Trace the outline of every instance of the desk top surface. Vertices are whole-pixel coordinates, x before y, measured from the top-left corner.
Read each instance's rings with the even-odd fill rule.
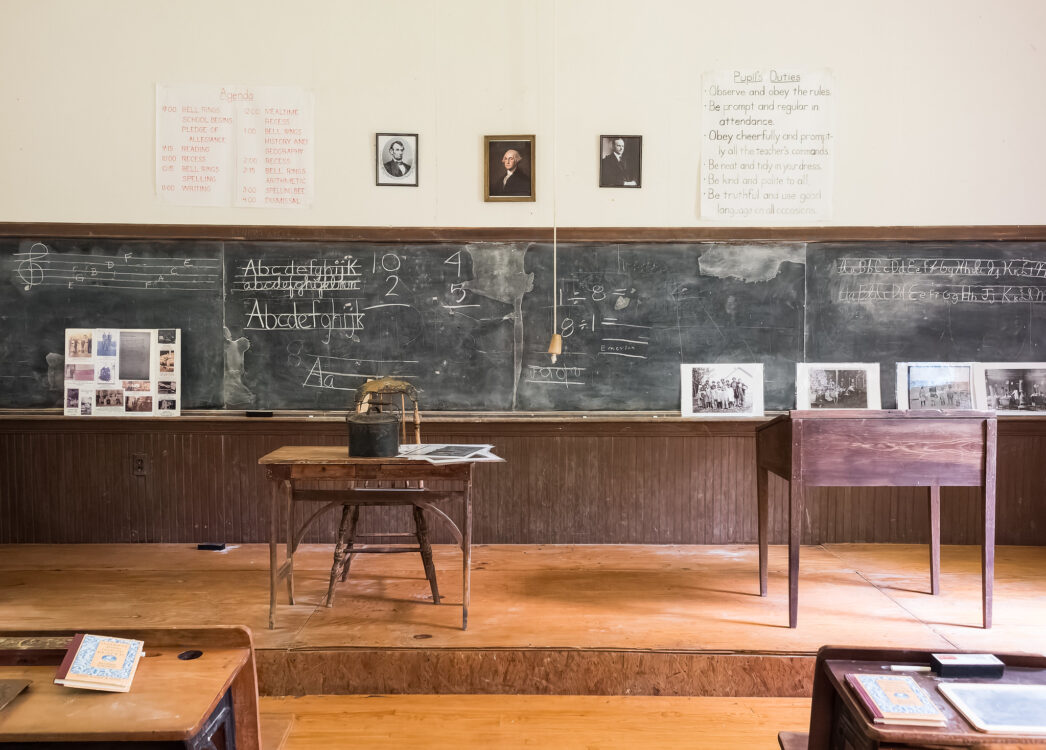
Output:
[[[866,734],[886,742],[958,744],[967,745],[977,742],[1013,742],[1019,740],[1024,744],[1046,744],[1046,735],[1026,735],[980,732],[973,728],[936,688],[941,683],[976,683],[1041,685],[1046,683],[1046,668],[1020,667],[1007,664],[1004,676],[997,679],[975,678],[940,678],[930,672],[899,672],[890,670],[890,665],[909,662],[836,660],[828,659],[824,664],[835,690],[848,706],[852,715],[864,719]],[[946,727],[922,727],[910,725],[875,725],[845,681],[846,673],[880,673],[886,675],[912,677],[931,697],[934,703],[946,717]],[[919,664],[928,666],[928,660]],[[999,655],[1005,663],[1005,655]]]
[[[204,653],[198,659],[180,660],[178,654],[192,647],[152,646],[146,641],[145,651],[128,693],[119,693],[71,688],[53,684],[57,665],[0,666],[0,679],[31,679],[29,687],[0,712],[0,741],[50,741],[54,742],[128,740],[183,740],[194,736],[251,655],[248,647],[196,647]]]
[[[392,457],[367,458],[349,456],[347,446],[284,446],[261,457],[257,463],[265,465],[354,465],[374,466],[385,465],[418,466],[434,466],[428,462],[416,459]],[[466,459],[445,464],[439,466],[458,466],[475,463]]]

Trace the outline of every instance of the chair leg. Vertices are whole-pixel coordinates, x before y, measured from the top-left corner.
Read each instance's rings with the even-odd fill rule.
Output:
[[[343,583],[347,581],[351,564],[356,554],[353,550],[354,542],[360,511],[360,506],[352,506],[352,515],[347,540],[347,556],[342,568],[340,581]]]
[[[412,507],[415,526],[415,532],[419,545],[426,576],[429,582],[434,604],[440,604],[440,598],[430,542],[429,544],[427,523],[422,509],[416,505]]]
[[[347,571],[348,563],[346,559],[346,552],[351,547],[355,534],[356,521],[358,517],[358,506],[347,506],[343,506],[343,511],[339,527],[334,554],[334,558],[330,574],[330,578],[325,605],[332,608],[335,588],[338,576],[343,570]]]

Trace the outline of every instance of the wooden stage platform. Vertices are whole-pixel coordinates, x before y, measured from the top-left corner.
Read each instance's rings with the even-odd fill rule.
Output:
[[[322,607],[332,551],[330,545],[308,545],[296,555],[297,605],[280,604],[276,630],[267,630],[268,554],[264,545],[231,546],[222,552],[201,551],[190,545],[0,545],[0,628],[64,628],[87,629],[178,625],[247,624],[254,632],[262,695],[407,693],[728,696],[809,696],[814,652],[824,643],[1046,653],[1046,547],[1000,547],[997,552],[995,628],[981,630],[979,547],[945,546],[942,551],[942,594],[930,597],[927,547],[918,545],[836,545],[802,548],[799,628],[787,628],[786,548],[771,546],[769,597],[758,597],[756,546],[474,546],[470,629],[460,630],[460,556],[454,547],[436,547],[436,561],[444,604],[433,606],[418,555],[362,556],[354,561],[350,581],[339,586],[334,608]]]

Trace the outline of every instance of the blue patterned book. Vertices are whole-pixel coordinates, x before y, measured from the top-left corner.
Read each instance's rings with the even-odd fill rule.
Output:
[[[118,692],[128,692],[143,651],[143,641],[88,634],[77,634],[70,644],[53,682],[66,686]]]
[[[874,723],[885,724],[913,724],[927,726],[946,726],[946,718],[925,690],[919,686],[913,677],[893,674],[870,674],[850,673],[845,676],[848,683],[870,714]]]

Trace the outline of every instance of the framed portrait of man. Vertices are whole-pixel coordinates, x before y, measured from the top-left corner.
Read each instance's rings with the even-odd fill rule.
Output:
[[[535,135],[509,135],[505,136],[484,136],[484,200],[488,202],[535,201]]]
[[[411,186],[418,186],[418,134],[378,133],[376,137],[376,185]]]
[[[599,187],[612,187],[635,188],[641,187],[642,158],[642,137],[634,135],[600,135],[600,158]]]

